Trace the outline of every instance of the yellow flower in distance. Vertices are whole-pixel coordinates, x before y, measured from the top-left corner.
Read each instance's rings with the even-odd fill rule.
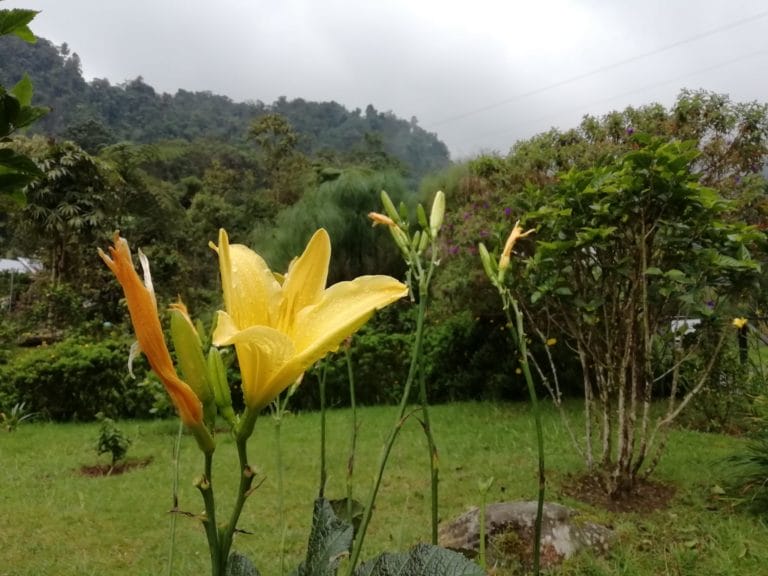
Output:
[[[260,256],[243,245],[230,244],[225,230],[220,230],[218,246],[211,246],[218,252],[226,312],[219,311],[213,341],[216,346],[235,345],[241,371],[245,405],[257,411],[267,405],[292,384],[315,362],[340,346],[346,338],[362,326],[375,311],[407,295],[407,286],[388,276],[364,276],[326,288],[331,249],[329,235],[321,228],[311,238],[303,254],[292,262],[281,284]]]
[[[152,369],[164,385],[184,424],[191,427],[198,427],[202,422],[202,407],[200,401],[190,386],[180,379],[176,372],[164,339],[158,314],[156,300],[152,284],[148,261],[140,250],[139,255],[144,274],[144,283],[134,268],[128,243],[125,239],[116,234],[113,241],[114,246],[109,248],[110,256],[98,249],[100,256],[114,274],[123,289],[139,347],[146,357]]]
[[[740,329],[744,327],[748,322],[747,318],[739,317],[738,318],[734,318],[732,322],[732,325],[738,329]]]
[[[392,227],[396,226],[396,223],[389,217],[385,215],[375,212],[369,212],[368,216],[370,220],[372,220],[374,226],[380,224]]]
[[[518,220],[515,224],[510,234],[507,239],[500,258],[498,267],[500,271],[504,271],[509,265],[512,251],[518,239],[523,238],[535,232],[535,229],[530,229],[524,232]]]

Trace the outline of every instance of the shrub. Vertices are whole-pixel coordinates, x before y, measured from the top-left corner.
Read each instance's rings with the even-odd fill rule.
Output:
[[[92,420],[99,411],[110,417],[120,418],[149,416],[155,401],[151,387],[138,385],[146,377],[141,360],[136,362],[134,368],[137,379],[133,380],[126,369],[130,342],[123,338],[108,337],[100,342],[91,342],[81,338],[70,338],[53,345],[44,346],[21,352],[0,367],[0,397],[7,403],[23,402],[32,410],[55,420]]]
[[[754,512],[768,517],[768,397],[758,395],[753,402],[754,418],[759,430],[754,437],[747,445],[745,451],[732,457],[730,461],[734,475],[732,485],[738,496],[739,501],[748,506]]]
[[[101,423],[96,451],[99,455],[104,454],[111,454],[111,466],[114,467],[117,462],[125,458],[129,447],[132,442],[116,425],[114,421],[100,413],[95,416]]]

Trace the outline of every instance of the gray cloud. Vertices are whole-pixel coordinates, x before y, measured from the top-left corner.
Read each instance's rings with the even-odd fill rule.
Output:
[[[506,151],[515,141],[554,126],[566,128],[577,124],[584,113],[601,114],[612,109],[658,101],[669,105],[682,87],[702,88],[729,93],[734,100],[767,100],[763,70],[768,60],[768,8],[762,0],[647,0],[643,2],[619,2],[607,0],[467,1],[442,0],[358,2],[351,0],[237,0],[201,1],[30,0],[1,3],[3,8],[22,7],[42,10],[31,28],[56,43],[66,42],[81,58],[86,78],[101,77],[117,83],[140,76],[160,91],[207,90],[239,100],[272,101],[280,96],[337,101],[350,108],[372,105],[405,118],[416,116],[422,126],[440,135],[457,158],[485,150]],[[628,62],[624,61],[688,39],[681,45]],[[742,24],[711,34],[706,33],[742,20]]]

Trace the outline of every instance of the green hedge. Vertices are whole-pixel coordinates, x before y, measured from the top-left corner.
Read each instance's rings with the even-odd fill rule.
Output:
[[[137,360],[134,369],[136,380],[128,374],[127,364],[130,341],[125,338],[111,336],[97,342],[78,337],[70,338],[55,344],[19,351],[0,366],[0,406],[7,406],[24,401],[28,408],[54,420],[92,420],[99,411],[112,418],[147,417],[160,410],[164,411],[160,384],[148,378],[142,360]]]

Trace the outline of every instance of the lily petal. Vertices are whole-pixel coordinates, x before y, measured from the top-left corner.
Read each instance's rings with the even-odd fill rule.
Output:
[[[245,402],[249,408],[259,409],[269,404],[283,389],[270,385],[276,373],[280,371],[296,353],[293,341],[286,335],[273,328],[266,326],[253,326],[238,332],[229,316],[223,312],[219,312],[217,326],[214,335],[214,343],[218,346],[235,345],[242,376],[242,383]]]
[[[337,283],[326,290],[320,302],[299,312],[293,337],[298,354],[297,360],[308,367],[328,352],[336,350],[346,337],[352,334],[362,326],[376,310],[394,302],[408,294],[408,287],[389,276],[363,276],[351,281]]]
[[[330,239],[327,232],[323,229],[319,229],[311,238],[303,254],[291,263],[283,284],[283,298],[280,305],[278,328],[287,333],[291,333],[291,324],[296,315],[300,310],[316,303],[320,300],[326,285],[331,253]]]
[[[220,230],[218,247],[215,247],[219,255],[224,300],[227,311],[239,327],[245,327],[257,324],[271,325],[277,317],[277,303],[281,288],[265,261],[257,254],[243,245],[230,245],[225,230]]]

